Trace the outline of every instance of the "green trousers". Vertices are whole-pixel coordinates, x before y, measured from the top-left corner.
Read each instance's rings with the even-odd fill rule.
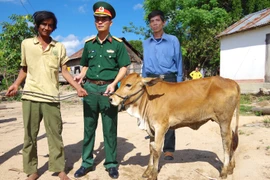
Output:
[[[107,85],[103,85],[101,86],[93,84],[86,82],[84,87],[88,93],[88,96],[84,97],[83,103],[84,117],[84,134],[82,154],[82,167],[88,168],[94,166],[93,149],[94,149],[96,130],[98,123],[99,114],[101,114],[102,123],[105,155],[105,160],[104,165],[106,169],[111,167],[115,167],[119,164],[116,159],[117,155],[117,125],[118,111],[117,107],[111,105],[109,101],[108,97],[97,94],[97,92],[105,92]]]
[[[43,118],[48,142],[49,152],[49,171],[55,172],[59,172],[64,171],[65,167],[64,147],[61,134],[62,132],[62,121],[60,111],[60,103],[52,103],[36,102],[24,100],[22,102],[23,115],[24,129],[24,135],[23,158],[23,169],[26,174],[32,174],[37,172],[38,161],[37,150],[37,137],[40,127],[40,123]]]

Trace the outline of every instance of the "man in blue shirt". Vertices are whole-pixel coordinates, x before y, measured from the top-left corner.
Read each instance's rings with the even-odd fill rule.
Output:
[[[157,10],[153,10],[148,16],[149,23],[152,30],[152,34],[150,38],[146,39],[143,43],[144,55],[142,74],[143,77],[159,77],[168,82],[181,82],[183,78],[182,71],[182,55],[179,41],[178,41],[177,37],[169,34],[166,34],[163,29],[166,23],[163,11]],[[163,151],[165,160],[173,160],[173,153],[175,150],[175,131],[170,129],[169,129],[165,136]]]

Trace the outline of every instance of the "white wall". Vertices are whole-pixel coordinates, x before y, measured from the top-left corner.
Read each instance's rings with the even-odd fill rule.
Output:
[[[265,71],[266,49],[266,34],[270,33],[270,25],[263,27],[250,30],[223,37],[220,40],[221,44],[220,65],[220,75],[223,77],[230,78],[236,80],[259,80],[264,81]]]

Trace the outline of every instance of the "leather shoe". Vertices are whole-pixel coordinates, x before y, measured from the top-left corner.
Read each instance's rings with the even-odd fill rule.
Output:
[[[165,152],[164,155],[164,160],[174,160],[173,153],[171,152]]]
[[[86,168],[82,166],[75,172],[74,177],[76,178],[81,177],[85,175],[94,168],[90,167],[91,168]]]
[[[120,176],[119,175],[118,171],[116,167],[112,167],[105,170],[108,171],[110,177],[114,179],[116,179]]]

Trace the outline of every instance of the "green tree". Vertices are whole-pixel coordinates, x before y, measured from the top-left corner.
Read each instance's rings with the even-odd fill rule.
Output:
[[[242,0],[243,11],[243,15],[247,15],[261,10],[267,8],[269,8],[270,6],[270,1],[268,0]]]
[[[145,27],[140,27],[142,26],[138,27],[136,26],[131,22],[130,21],[129,26],[124,26],[122,32],[123,33],[133,33],[137,35],[141,35],[145,37],[145,39],[150,36],[150,29],[146,29]]]
[[[132,47],[138,51],[139,53],[143,54],[143,52],[142,41],[140,40],[132,40],[128,42],[132,45]]]
[[[230,14],[232,21],[235,22],[239,20],[243,15],[243,11],[242,7],[241,0],[233,0],[232,3],[232,8],[231,8],[232,10]]]
[[[4,22],[0,23],[0,24],[2,28],[2,33],[0,33],[0,48],[1,46],[0,55],[0,72],[4,77],[4,83],[6,87],[9,86],[10,81],[14,81],[17,75],[20,68],[20,62],[21,56],[20,49],[21,43],[23,39],[31,37],[35,34],[33,26],[31,15],[17,15],[13,14],[8,18],[12,21],[10,22]]]
[[[237,21],[244,16],[261,10],[270,7],[270,1],[268,0],[218,0],[219,7],[225,9],[232,17],[234,21],[232,22],[236,22]],[[236,17],[236,15],[238,15],[238,19],[234,17]]]

